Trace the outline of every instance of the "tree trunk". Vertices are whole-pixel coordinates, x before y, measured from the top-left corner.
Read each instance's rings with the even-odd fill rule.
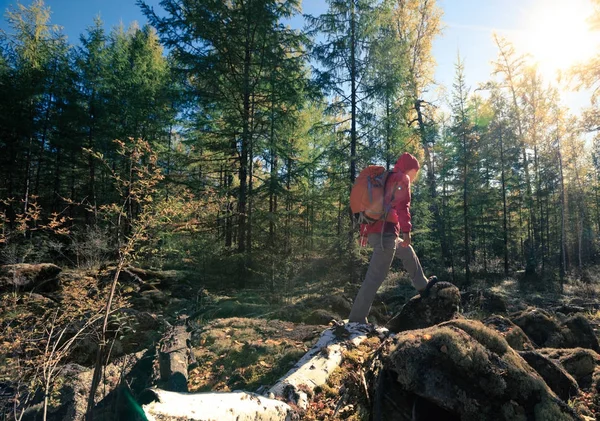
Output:
[[[565,210],[566,203],[563,168],[561,146],[560,138],[561,137],[557,136],[557,150],[559,165],[560,182],[561,188],[560,194],[561,206],[561,248],[560,271],[561,289],[564,288],[564,279],[567,269],[566,257],[566,253]]]
[[[61,198],[60,189],[60,183],[61,155],[62,149],[58,146],[56,150],[55,169],[54,181],[53,196],[53,211],[58,213],[59,201],[60,196]]]
[[[292,165],[293,161],[291,156],[288,156],[287,160],[286,189],[287,194],[286,195],[285,205],[286,209],[285,226],[285,235],[284,248],[285,254],[289,254],[292,252],[291,241],[291,231],[292,209],[291,185],[291,181]]]
[[[504,275],[508,278],[509,268],[508,241],[508,215],[507,208],[506,185],[505,165],[504,154],[504,146],[502,132],[501,130],[499,134],[500,144],[501,170],[501,186],[502,190],[503,210],[503,240],[504,262]]]
[[[391,120],[391,108],[390,99],[386,97],[385,109],[386,115],[386,127],[385,150],[385,158],[386,170],[389,171],[391,167],[392,161],[391,148],[392,150],[392,140],[390,118]]]
[[[435,176],[434,158],[429,148],[426,128],[421,107],[423,100],[416,99],[414,106],[417,114],[417,119],[421,141],[425,156],[425,160],[427,168],[427,182],[431,199],[430,211],[433,213],[435,223],[433,227],[434,233],[440,240],[440,249],[443,262],[447,266],[449,260],[451,259],[448,255],[449,248],[447,242],[445,234],[443,232],[443,222],[441,213],[438,205],[437,188]]]
[[[95,159],[91,153],[88,153],[88,160],[89,176],[88,187],[88,200],[94,210],[94,223],[96,222],[97,214],[96,188],[95,186],[96,182],[95,177],[96,170],[95,169]],[[94,141],[94,122],[93,124],[95,113],[95,92],[93,90],[89,106],[90,108],[89,114],[88,143],[88,148],[93,151],[95,142]],[[86,223],[89,216],[89,212],[86,212]]]
[[[231,190],[233,183],[233,169],[226,169],[226,176],[225,180],[226,184],[227,204],[226,215],[225,242],[225,246],[228,248],[233,245],[233,210],[234,204],[232,198],[232,194]],[[236,160],[237,150],[237,146],[234,138],[231,142],[232,166],[233,166]]]
[[[317,343],[280,379],[265,393],[269,398],[257,394],[240,391],[229,393],[201,393],[191,394],[170,392],[158,389],[151,389],[155,401],[143,406],[144,414],[151,420],[202,420],[237,421],[248,420],[283,421],[298,419],[297,409],[306,410],[309,403],[309,396],[313,395],[315,388],[325,385],[331,374],[340,366],[345,351],[356,348],[368,338],[364,325],[357,323],[349,323],[345,325],[335,326],[324,331]],[[381,339],[389,332],[384,328],[378,328],[376,332]]]
[[[184,318],[179,320],[175,326],[171,326],[163,336],[159,352],[159,369],[161,382],[166,385],[165,389],[174,392],[187,392],[188,368],[188,359],[190,351],[187,344],[190,339],[191,335],[187,328],[186,319]]]
[[[463,169],[464,173],[463,182],[463,208],[464,230],[465,265],[465,280],[468,286],[470,282],[470,245],[469,218],[468,186],[468,181],[467,176],[468,172],[467,149],[467,138],[466,133],[463,132],[463,146],[464,160]]]
[[[246,268],[250,268],[252,264],[251,259],[252,259],[253,223],[253,189],[254,185],[253,170],[254,170],[253,163],[253,143],[251,137],[249,147],[249,155],[248,164],[249,168],[248,181],[248,193],[247,230],[246,253]]]
[[[34,193],[37,197],[39,194],[39,188],[41,176],[41,169],[43,165],[44,152],[45,150],[48,131],[48,127],[50,119],[50,112],[52,99],[51,94],[47,102],[44,118],[44,121],[42,129],[42,136],[40,144],[40,150],[38,158],[38,162],[36,170],[36,178],[34,190],[33,189]]]
[[[238,200],[238,252],[240,255],[240,260],[238,274],[238,286],[244,289],[246,282],[247,263],[246,258],[247,249],[246,245],[247,233],[247,200],[248,164],[251,133],[251,104],[250,71],[252,55],[250,43],[250,18],[247,17],[246,27],[245,48],[243,68],[243,104],[242,127],[241,150],[239,172],[239,183],[240,181]]]
[[[275,220],[277,209],[277,197],[276,193],[277,183],[277,174],[278,158],[275,146],[275,113],[274,109],[275,105],[275,90],[273,74],[271,75],[271,90],[270,119],[270,131],[269,135],[270,155],[271,160],[270,165],[269,202],[269,236],[268,243],[270,248],[274,251],[275,245]]]
[[[350,57],[351,107],[351,129],[350,152],[350,189],[356,178],[357,150],[357,76],[357,59],[356,55],[357,45],[355,0],[351,0],[350,31]],[[348,227],[348,246],[350,265],[350,276],[354,276],[355,269],[355,254],[356,246],[354,240],[354,228],[352,210],[348,207],[349,224]]]

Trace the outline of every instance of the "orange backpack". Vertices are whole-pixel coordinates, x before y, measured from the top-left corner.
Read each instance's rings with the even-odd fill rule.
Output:
[[[353,214],[359,214],[358,223],[364,223],[371,224],[381,220],[385,220],[390,209],[390,203],[385,203],[385,187],[387,178],[389,173],[383,166],[371,165],[362,170],[358,176],[351,190],[350,199],[350,206]]]

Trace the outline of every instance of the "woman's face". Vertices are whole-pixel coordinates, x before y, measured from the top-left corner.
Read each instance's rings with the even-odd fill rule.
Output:
[[[418,177],[418,170],[416,169],[412,169],[408,171],[407,170],[406,174],[409,178],[412,184]]]

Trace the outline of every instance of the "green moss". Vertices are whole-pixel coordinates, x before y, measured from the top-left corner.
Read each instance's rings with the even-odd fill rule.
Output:
[[[527,418],[522,407],[518,403],[514,401],[510,401],[501,406],[501,412],[504,419],[514,421],[527,421]]]
[[[327,385],[330,387],[339,387],[341,384],[347,373],[346,372],[342,366],[340,366],[335,368],[333,372],[330,375],[327,380]]]
[[[572,421],[573,417],[569,416],[563,412],[556,402],[552,401],[548,395],[542,399],[542,401],[536,405],[534,409],[535,413],[535,420],[552,421]]]
[[[463,330],[486,348],[500,356],[504,355],[509,346],[506,340],[497,332],[493,329],[489,328],[479,321],[464,319],[457,319],[444,323],[443,325],[455,326]]]

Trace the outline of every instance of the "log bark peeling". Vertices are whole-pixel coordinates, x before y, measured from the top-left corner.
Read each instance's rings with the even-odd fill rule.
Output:
[[[193,394],[172,392],[159,389],[151,389],[157,400],[142,407],[149,421],[177,421],[182,420],[205,421],[243,421],[247,420],[280,421],[297,420],[298,414],[295,408],[307,409],[310,396],[315,388],[325,384],[330,375],[342,363],[344,350],[356,347],[366,340],[370,333],[386,337],[388,332],[385,328],[374,329],[368,325],[356,323],[341,323],[324,331],[317,343],[273,386],[266,392],[267,396],[241,391],[229,393],[205,393]]]
[[[268,396],[282,398],[286,401],[292,403],[305,410],[308,405],[308,395],[312,393],[316,387],[324,385],[331,374],[342,362],[344,350],[352,347],[356,347],[367,339],[367,335],[371,330],[368,325],[356,323],[339,324],[324,331],[318,342],[272,387],[268,391]],[[386,333],[386,328],[380,328],[376,332],[382,334]]]
[[[181,320],[177,325],[169,328],[161,341],[159,355],[160,379],[167,390],[175,392],[188,392],[187,384],[188,378],[188,357],[190,352],[188,346],[188,342],[191,335],[187,328],[186,320]]]
[[[286,403],[255,394],[241,391],[226,393],[206,393],[192,394],[172,392],[156,389],[151,389],[158,400],[143,407],[146,416],[149,421],[251,421],[259,420],[264,421],[293,421],[295,411]]]

